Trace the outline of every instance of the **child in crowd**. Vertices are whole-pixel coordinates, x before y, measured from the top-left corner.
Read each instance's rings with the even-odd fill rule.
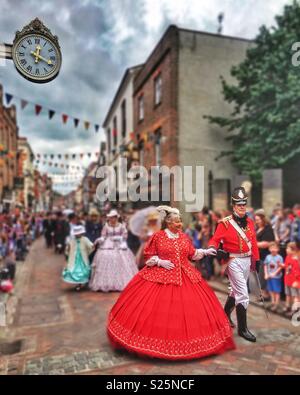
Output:
[[[267,282],[267,289],[270,293],[271,297],[271,310],[274,311],[278,310],[280,299],[280,295],[282,288],[281,279],[282,275],[282,271],[283,259],[279,254],[279,247],[277,242],[271,242],[269,246],[269,250],[270,254],[265,258],[264,264],[264,268],[265,278]]]
[[[297,289],[293,287],[294,282],[295,284],[296,279],[295,275],[297,271],[297,266],[299,265],[297,253],[297,247],[295,242],[288,243],[286,252],[287,254],[285,261],[282,267],[285,271],[284,279],[285,291],[286,300],[285,303],[286,304],[283,312],[287,313],[291,312],[291,309],[297,295]]]

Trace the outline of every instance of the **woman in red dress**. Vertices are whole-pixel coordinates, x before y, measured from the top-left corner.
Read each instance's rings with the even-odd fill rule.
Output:
[[[155,233],[147,243],[144,252],[146,266],[133,278],[124,290],[113,307],[109,315],[107,331],[109,339],[114,347],[121,348],[143,355],[171,360],[184,360],[219,354],[227,350],[235,348],[230,325],[221,305],[214,293],[203,279],[200,274],[191,264],[188,260],[198,260],[207,255],[215,255],[213,250],[195,249],[187,235],[182,232],[182,225],[179,210],[166,206],[161,206],[157,209],[165,215],[161,230]]]

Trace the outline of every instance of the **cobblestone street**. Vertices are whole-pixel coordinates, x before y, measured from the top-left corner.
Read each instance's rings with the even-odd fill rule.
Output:
[[[118,296],[118,293],[94,293],[89,291],[75,292],[72,287],[65,284],[59,279],[64,263],[64,258],[44,248],[44,240],[41,238],[34,243],[26,262],[18,264],[15,294],[10,297],[8,305],[7,327],[0,327],[0,375],[25,374],[128,374],[132,375],[147,374],[247,374],[255,375],[262,374],[280,375],[285,374],[300,375],[300,327],[293,326],[290,320],[270,313],[267,321],[264,310],[251,303],[249,309],[249,326],[257,336],[258,342],[252,345],[235,335],[237,349],[219,356],[188,362],[168,362],[139,358],[125,353],[115,352],[110,348],[106,335],[106,318],[109,310]],[[217,295],[223,303],[226,296],[224,292],[217,291]]]

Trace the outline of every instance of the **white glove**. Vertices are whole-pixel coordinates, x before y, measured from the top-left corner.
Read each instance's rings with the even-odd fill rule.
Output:
[[[215,256],[216,254],[216,250],[214,248],[211,248],[207,249],[196,249],[196,250],[192,258],[192,260],[196,260],[194,261],[200,260],[204,257],[207,256]]]
[[[105,238],[103,237],[101,237],[97,239],[95,243],[96,244],[102,244],[104,242]]]
[[[205,249],[204,252],[205,256],[216,256],[217,252],[216,249],[212,248],[207,248],[209,249]]]
[[[150,258],[146,263],[147,266],[152,266],[157,265],[158,267],[162,267],[168,270],[173,269],[175,266],[171,261],[167,260],[161,260],[158,256],[154,256]]]
[[[162,267],[168,270],[173,269],[175,266],[171,261],[167,260],[162,260],[160,258],[157,264],[158,267]]]

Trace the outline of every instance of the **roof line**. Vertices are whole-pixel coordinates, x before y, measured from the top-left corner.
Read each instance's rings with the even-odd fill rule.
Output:
[[[126,79],[130,70],[133,70],[143,66],[143,64],[139,64],[139,65],[128,67],[123,75],[122,79],[116,92],[110,106],[104,121],[102,124],[102,126],[104,129],[106,124],[108,120],[108,119],[111,114],[113,108],[117,100],[119,94]]]

